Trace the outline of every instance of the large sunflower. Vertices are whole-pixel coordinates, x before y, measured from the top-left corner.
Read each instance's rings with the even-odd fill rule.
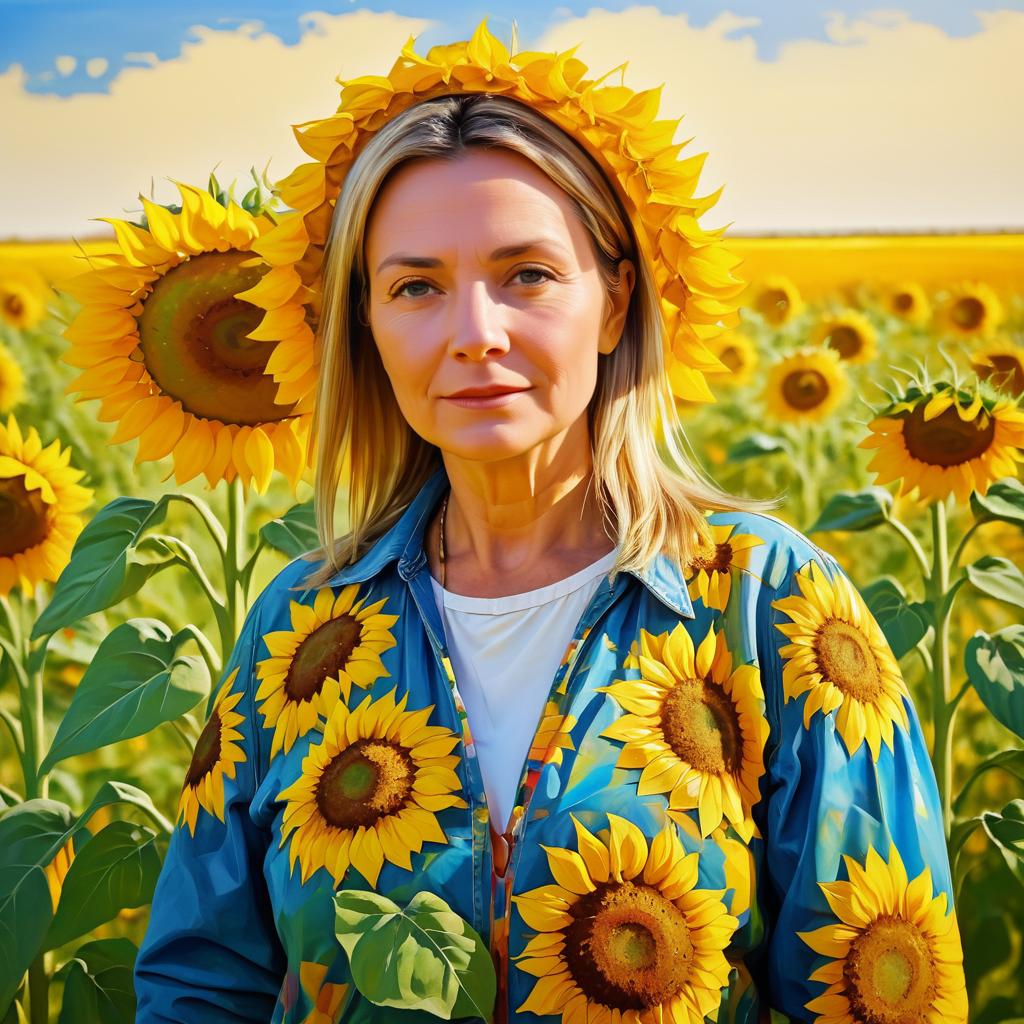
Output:
[[[880,627],[849,578],[841,572],[832,581],[814,559],[793,575],[801,591],[772,601],[772,606],[787,614],[792,622],[774,625],[790,642],[779,647],[779,654],[784,663],[783,682],[785,703],[807,693],[803,709],[803,725],[808,728],[815,711],[827,716],[836,710],[835,727],[851,757],[866,740],[874,761],[878,760],[882,740],[892,750],[894,723],[908,731],[909,723],[903,697],[910,698],[898,664]]]
[[[936,311],[936,324],[938,331],[962,338],[990,337],[1002,321],[1004,314],[1002,303],[994,290],[984,283],[962,283],[950,289]]]
[[[973,393],[946,383],[928,385],[912,384],[868,424],[872,434],[860,441],[856,447],[877,450],[867,467],[881,484],[902,479],[899,495],[908,494],[917,486],[921,501],[943,500],[955,492],[958,503],[965,504],[973,490],[984,496],[993,480],[1017,474],[1017,462],[1024,460],[1024,414],[1015,402],[1000,395],[987,383],[979,383]]]
[[[877,331],[870,319],[864,314],[851,309],[825,316],[811,331],[810,340],[812,344],[824,346],[836,351],[842,361],[849,363],[868,363],[878,355],[877,343],[878,339]]]
[[[90,505],[94,491],[75,482],[86,474],[70,466],[71,448],[62,449],[58,438],[44,449],[36,427],[30,427],[24,438],[14,416],[9,414],[6,427],[0,422],[0,574],[0,596],[6,596],[19,583],[24,595],[31,596],[38,581],[55,581],[69,561],[71,550],[84,525],[78,513]]]
[[[649,842],[636,824],[609,812],[607,838],[592,833],[571,813],[579,851],[543,845],[554,882],[511,897],[526,924],[538,932],[514,959],[519,969],[539,979],[516,1013],[559,1014],[564,1024],[598,1021],[643,1024],[666,1021],[701,1024],[709,1012],[718,1008],[731,968],[723,952],[739,924],[720,902],[725,891],[698,889],[698,852],[687,853],[671,821]]]
[[[805,304],[795,283],[784,275],[774,274],[764,276],[750,288],[747,306],[759,314],[769,326],[780,327],[790,322],[803,312]]]
[[[827,991],[804,1005],[816,1014],[816,1024],[904,1024],[966,1024],[968,1009],[961,942],[954,908],[947,909],[947,893],[935,896],[928,866],[910,882],[896,845],[891,844],[888,863],[870,846],[863,866],[851,856],[843,855],[850,880],[818,883],[838,921],[798,935],[814,951],[829,958],[808,979],[828,984]]]
[[[238,672],[237,666],[226,679],[218,692],[213,709],[196,744],[179,799],[177,821],[185,820],[193,837],[200,807],[224,822],[224,778],[235,779],[236,763],[248,761],[240,742],[243,735],[235,728],[244,721],[244,716],[234,709],[243,696],[242,691],[230,692]]]
[[[834,411],[847,395],[849,386],[838,352],[833,349],[805,346],[782,357],[769,368],[764,393],[764,400],[768,413],[777,420],[796,423],[819,422],[825,419]]]
[[[641,628],[639,649],[635,642],[623,668],[640,668],[640,680],[620,680],[595,690],[609,693],[626,712],[602,732],[601,736],[625,742],[615,767],[642,769],[638,782],[637,794],[668,793],[668,814],[675,819],[685,818],[689,809],[697,808],[701,835],[705,837],[726,820],[747,842],[757,832],[750,811],[760,798],[759,779],[765,772],[763,750],[770,729],[761,708],[764,696],[756,667],[748,664],[734,669],[723,631],[715,633],[713,622],[696,650],[684,624],[678,623],[671,632],[655,636]]]
[[[309,418],[297,415],[293,404],[275,404],[277,386],[268,373],[278,336],[261,324],[262,312],[246,295],[267,270],[252,248],[274,225],[265,213],[254,215],[228,198],[223,205],[207,191],[175,181],[183,199],[180,213],[141,198],[148,228],[126,221],[102,217],[114,227],[119,249],[93,260],[97,268],[61,283],[83,306],[63,335],[72,345],[60,358],[83,371],[65,390],[80,393],[77,402],[100,399],[99,420],[119,421],[110,443],[139,439],[136,463],[172,456],[174,478],[180,484],[202,473],[210,486],[237,478],[265,493],[275,467],[287,476],[294,490],[307,465]]]
[[[385,860],[412,871],[410,853],[420,851],[424,841],[448,843],[434,813],[449,807],[469,806],[457,793],[462,786],[454,769],[461,759],[450,752],[461,739],[447,727],[426,725],[434,705],[412,712],[406,711],[407,691],[396,704],[394,689],[373,701],[368,695],[353,711],[339,700],[327,722],[321,743],[311,746],[303,760],[301,776],[276,797],[285,802],[280,847],[288,843],[291,868],[300,863],[302,883],[323,866],[339,885],[351,864],[374,887]]]
[[[328,718],[340,698],[349,703],[353,684],[368,689],[377,678],[390,676],[379,656],[397,643],[390,629],[398,620],[398,616],[379,614],[387,598],[366,607],[357,599],[359,584],[351,584],[336,595],[330,586],[319,590],[312,605],[290,601],[291,629],[271,632],[262,637],[271,656],[257,663],[257,676],[261,681],[255,695],[266,728],[274,728],[270,757],[290,750],[296,739],[318,725],[320,714]]]
[[[906,281],[891,285],[884,290],[882,298],[883,308],[890,314],[910,324],[919,326],[925,324],[931,316],[931,304],[923,287],[916,282]]]
[[[705,342],[738,323],[737,303],[745,283],[732,272],[741,261],[721,243],[725,228],[704,229],[697,220],[717,202],[721,190],[699,198],[695,192],[706,153],[680,159],[678,153],[687,143],[673,143],[678,120],[658,120],[659,88],[636,92],[621,84],[602,84],[607,74],[591,79],[574,49],[559,53],[524,51],[513,55],[488,29],[484,17],[468,40],[432,47],[425,56],[415,52],[411,35],[389,74],[341,80],[340,106],[329,116],[293,126],[299,146],[312,158],[277,183],[275,191],[295,212],[253,246],[276,268],[250,293],[250,300],[266,310],[265,327],[282,340],[282,358],[272,369],[281,386],[279,401],[295,402],[298,412],[311,412],[318,370],[313,331],[303,315],[307,305],[319,310],[326,243],[336,201],[352,161],[379,127],[415,103],[444,94],[486,92],[524,101],[575,138],[603,168],[625,202],[643,248],[650,253],[664,317],[668,383],[676,396],[698,401],[714,401],[703,374],[718,364]]]
[[[993,387],[1017,399],[1024,397],[1024,346],[1016,344],[1007,338],[980,345],[972,354],[972,367],[981,379],[989,381]]]
[[[758,353],[752,339],[736,330],[710,340],[707,347],[725,366],[726,370],[710,369],[706,371],[710,382],[717,387],[738,388],[750,383],[759,361]]]
[[[713,537],[713,548],[700,553],[691,560],[686,569],[689,596],[694,600],[700,599],[708,608],[722,610],[727,606],[731,592],[734,572],[749,571],[752,549],[765,541],[753,534],[735,533],[738,524],[722,524],[709,522]]]

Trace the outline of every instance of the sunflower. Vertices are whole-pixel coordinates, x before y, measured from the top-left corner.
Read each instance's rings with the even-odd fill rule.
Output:
[[[0,266],[0,320],[16,330],[28,330],[40,323],[46,314],[46,300],[53,294],[43,275],[24,262],[4,261]]]
[[[366,607],[358,598],[359,584],[350,584],[336,596],[330,586],[319,590],[312,605],[290,601],[291,629],[272,632],[263,635],[270,657],[257,663],[257,676],[261,681],[255,695],[266,728],[274,728],[270,757],[290,750],[296,739],[318,725],[320,714],[328,718],[340,698],[349,703],[353,684],[368,689],[377,678],[390,676],[379,656],[397,643],[390,629],[398,620],[398,616],[379,614],[387,598]]]
[[[931,315],[931,305],[925,290],[917,282],[903,281],[890,286],[883,291],[882,306],[890,314],[910,324],[920,326],[927,322]]]
[[[784,663],[783,673],[784,701],[794,700],[806,692],[802,721],[807,729],[815,712],[828,715],[837,710],[834,724],[851,757],[865,740],[874,760],[878,760],[882,740],[892,750],[894,723],[906,730],[910,729],[903,697],[910,698],[903,677],[882,630],[848,577],[840,571],[832,580],[813,559],[793,576],[802,592],[774,600],[771,605],[788,615],[792,622],[774,625],[790,642],[778,648]]]
[[[236,763],[248,761],[240,742],[243,735],[235,728],[244,721],[244,715],[234,709],[242,697],[242,691],[230,692],[238,672],[237,666],[225,680],[218,693],[212,711],[196,744],[179,799],[177,821],[185,821],[194,837],[200,807],[224,822],[224,778],[235,779]]]
[[[963,338],[989,337],[1003,320],[1003,309],[1000,299],[991,287],[982,283],[962,283],[950,289],[936,312],[936,323],[940,332]]]
[[[576,750],[570,733],[576,722],[575,716],[559,713],[557,702],[549,700],[545,705],[542,719],[527,759],[560,765],[563,759],[563,750]]]
[[[968,1013],[962,949],[955,910],[946,911],[947,893],[935,895],[929,866],[910,882],[896,845],[891,843],[888,863],[870,846],[864,865],[844,853],[849,881],[818,883],[837,920],[813,931],[796,933],[812,950],[830,959],[810,975],[810,980],[828,984],[827,991],[804,1005],[816,1014],[816,1024],[857,1024],[861,1022],[933,1024],[965,1024]]]
[[[277,183],[274,191],[294,212],[254,245],[274,269],[251,291],[249,300],[267,311],[264,323],[284,349],[274,372],[281,386],[279,401],[295,402],[298,412],[311,411],[318,373],[313,325],[304,321],[306,307],[320,311],[324,254],[335,205],[352,161],[380,126],[417,102],[452,93],[495,93],[527,103],[576,139],[603,168],[624,199],[642,246],[652,257],[664,317],[667,378],[674,395],[700,401],[714,401],[703,374],[717,364],[705,344],[740,321],[736,305],[746,284],[732,272],[741,262],[721,241],[725,228],[704,229],[697,220],[718,201],[721,190],[698,198],[695,191],[706,153],[679,159],[684,144],[672,143],[678,120],[658,119],[659,88],[636,92],[621,84],[602,84],[607,74],[592,80],[574,48],[561,53],[523,51],[514,55],[489,31],[484,17],[468,40],[432,47],[425,56],[415,52],[411,35],[389,74],[341,80],[340,106],[329,116],[292,126],[299,145],[311,158]]]
[[[280,847],[288,843],[291,868],[300,863],[302,884],[321,866],[340,884],[351,863],[374,888],[385,859],[411,872],[410,852],[420,852],[424,841],[448,843],[434,813],[449,807],[469,807],[459,795],[460,781],[454,769],[461,759],[450,752],[461,739],[447,727],[426,725],[434,705],[412,712],[405,711],[408,691],[396,702],[394,689],[374,701],[368,696],[352,711],[340,700],[327,721],[321,743],[311,746],[302,763],[302,775],[276,797],[285,802]]]
[[[781,358],[769,368],[764,394],[768,414],[781,421],[801,423],[819,422],[827,418],[839,405],[848,393],[848,381],[838,353],[834,349],[805,346]]]
[[[734,669],[723,631],[715,633],[713,622],[696,650],[682,622],[670,632],[655,636],[641,629],[639,650],[635,642],[623,668],[639,668],[642,678],[621,680],[595,691],[609,693],[626,712],[600,734],[625,743],[615,767],[642,769],[636,794],[668,793],[668,815],[681,821],[690,809],[697,808],[701,835],[705,837],[726,820],[747,842],[757,832],[750,811],[760,798],[759,779],[765,772],[763,750],[770,729],[761,708],[764,697],[757,668],[747,664]]]
[[[768,325],[775,327],[780,327],[790,322],[802,313],[805,307],[804,302],[796,285],[787,277],[777,274],[765,276],[755,283],[749,292],[748,306],[761,316]]]
[[[61,287],[83,305],[63,335],[71,344],[61,360],[83,371],[65,390],[80,393],[77,402],[100,399],[99,420],[119,421],[110,444],[139,439],[135,464],[172,455],[175,480],[180,484],[202,473],[210,485],[239,478],[245,488],[251,483],[263,494],[275,468],[287,475],[294,491],[307,463],[309,418],[297,415],[292,404],[275,404],[277,386],[267,371],[276,354],[276,336],[260,323],[263,312],[249,301],[246,294],[267,272],[252,247],[274,224],[265,213],[255,215],[228,199],[224,206],[207,191],[175,181],[183,202],[179,213],[141,197],[148,228],[108,217],[119,243],[116,251],[94,258],[97,268],[63,282]]]
[[[563,1024],[582,1024],[588,1020],[631,1021],[641,1024],[668,1021],[702,1024],[707,1014],[718,1007],[732,967],[723,953],[739,923],[720,902],[725,890],[698,889],[698,852],[687,853],[671,821],[649,843],[640,828],[623,817],[608,813],[609,830],[594,835],[570,812],[577,836],[578,851],[542,844],[554,882],[511,897],[526,924],[538,932],[514,959],[519,969],[539,979],[516,1013],[559,1014]]]
[[[54,857],[44,868],[44,874],[48,885],[53,913],[56,913],[64,880],[75,856],[74,836],[67,840]]]
[[[3,538],[0,542],[0,596],[7,596],[18,583],[25,597],[31,596],[37,583],[43,580],[55,581],[69,561],[71,550],[84,525],[78,513],[90,505],[94,491],[75,482],[86,474],[70,466],[71,448],[62,449],[58,438],[44,449],[36,427],[30,427],[24,438],[15,417],[9,414],[6,427],[0,422],[0,522]]]
[[[753,548],[765,542],[754,534],[734,533],[739,524],[715,523],[709,522],[713,537],[713,547],[699,554],[691,560],[686,569],[689,595],[694,601],[699,599],[710,609],[724,610],[729,601],[734,571],[749,571],[751,553]]]
[[[866,315],[851,309],[824,317],[813,329],[810,338],[811,344],[825,346],[838,352],[841,360],[848,363],[867,363],[877,357],[877,331]]]
[[[713,369],[706,371],[712,383],[718,386],[732,388],[742,387],[750,381],[759,362],[757,350],[752,340],[747,336],[737,331],[733,331],[711,340],[707,346],[714,356],[725,365],[726,370],[721,371]]]
[[[944,501],[950,493],[956,493],[958,503],[966,503],[972,490],[984,496],[993,480],[1017,474],[1016,462],[1024,460],[1024,414],[1015,402],[999,395],[986,383],[979,383],[973,394],[944,382],[932,385],[911,384],[868,424],[872,433],[857,444],[857,448],[878,449],[866,468],[876,473],[876,482],[880,484],[902,479],[899,494],[909,494],[917,486],[921,501]]]
[[[1024,346],[1018,345],[1007,339],[1003,339],[982,345],[972,353],[972,367],[981,379],[987,380],[996,388],[1015,398],[1024,397]]]
[[[20,365],[6,346],[0,344],[0,412],[8,412],[23,400],[24,393],[24,374]]]

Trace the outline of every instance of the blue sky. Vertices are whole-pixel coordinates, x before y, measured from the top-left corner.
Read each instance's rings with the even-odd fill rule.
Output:
[[[363,0],[308,0],[300,4],[289,0],[183,0],[141,3],[137,0],[0,0],[0,73],[19,63],[26,73],[25,88],[29,92],[68,96],[86,93],[104,93],[121,70],[176,58],[197,24],[216,30],[231,30],[246,22],[257,22],[287,45],[296,45],[303,34],[302,14],[314,10],[337,14],[363,9],[437,20],[436,26],[424,30],[416,48],[423,53],[432,43],[467,37],[483,15],[498,38],[508,40],[512,11],[516,18],[520,47],[527,48],[547,28],[568,17],[586,15],[598,6],[591,2],[521,0],[495,5]],[[758,57],[764,61],[775,61],[782,43],[800,39],[825,40],[825,22],[832,11],[851,17],[890,7],[907,13],[915,20],[934,24],[951,37],[966,37],[981,30],[976,9],[1024,10],[1024,0],[1000,0],[989,5],[941,0],[835,0],[831,3],[811,0],[689,0],[646,4],[668,14],[686,13],[692,26],[702,27],[725,10],[739,16],[761,18],[761,24],[735,29],[735,37],[748,35],[756,41]],[[635,5],[635,0],[606,0],[599,9],[616,12]]]

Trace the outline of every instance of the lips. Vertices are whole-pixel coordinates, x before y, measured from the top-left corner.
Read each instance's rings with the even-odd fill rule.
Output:
[[[479,387],[469,388],[451,394],[445,397],[454,398],[492,397],[497,395],[513,393],[528,389],[524,387],[503,387],[492,386],[488,387]]]

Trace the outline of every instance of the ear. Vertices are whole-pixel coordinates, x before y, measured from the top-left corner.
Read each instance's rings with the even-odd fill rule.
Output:
[[[608,293],[605,305],[606,313],[599,342],[599,351],[602,355],[611,353],[621,340],[630,300],[635,281],[635,266],[629,259],[621,258],[618,268],[620,286],[617,291]]]

